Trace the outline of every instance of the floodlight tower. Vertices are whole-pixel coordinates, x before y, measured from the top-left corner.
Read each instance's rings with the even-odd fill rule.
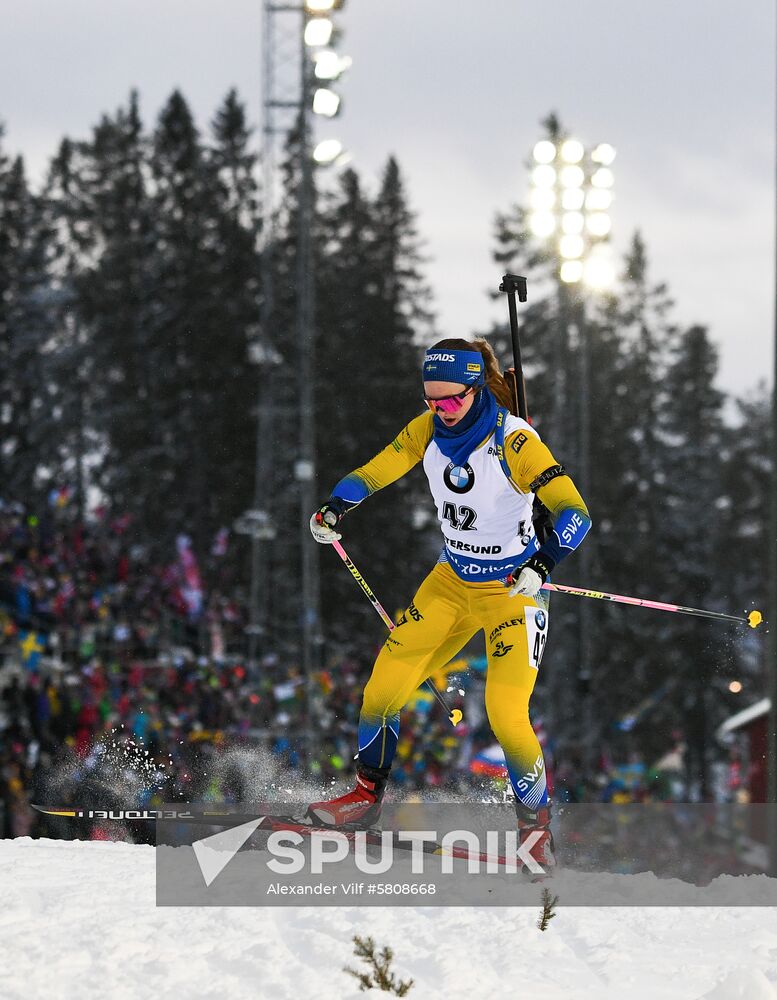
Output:
[[[279,3],[263,0],[263,92],[262,141],[263,191],[263,223],[261,263],[262,295],[259,339],[251,354],[259,370],[254,506],[237,521],[235,528],[252,538],[249,644],[249,659],[254,668],[260,639],[269,637],[270,571],[272,543],[289,551],[288,538],[280,539],[274,518],[289,505],[274,485],[273,465],[280,407],[278,384],[293,377],[294,414],[283,410],[284,421],[295,420],[299,429],[293,475],[298,487],[300,564],[284,566],[290,579],[298,580],[298,601],[286,625],[292,635],[301,635],[301,660],[307,682],[316,666],[320,647],[319,582],[318,551],[309,534],[308,521],[317,501],[314,420],[315,313],[312,241],[314,164],[342,162],[345,155],[337,139],[312,149],[311,138],[313,115],[332,117],[340,111],[340,98],[329,86],[350,64],[350,59],[338,55],[330,46],[336,31],[330,13],[343,7],[344,0],[307,0],[301,3]],[[294,128],[299,132],[300,179],[298,197],[294,354],[299,360],[296,372],[283,371],[280,348],[288,332],[277,323],[274,281],[274,254],[281,183],[279,166],[285,141]]]
[[[605,142],[588,151],[577,139],[567,139],[557,143],[545,138],[534,146],[529,226],[536,237],[550,241],[558,260],[558,278],[567,285],[582,284],[593,289],[607,289],[614,282],[614,272],[607,243],[611,229],[610,209],[613,199],[614,176],[610,167],[615,158],[615,149]]]
[[[545,243],[553,262],[559,283],[561,323],[556,418],[554,422],[558,449],[576,447],[575,463],[577,479],[584,498],[590,493],[590,347],[585,315],[586,291],[605,291],[614,284],[615,272],[609,240],[612,226],[609,212],[613,199],[614,176],[611,167],[617,153],[609,143],[601,143],[589,150],[577,139],[560,135],[553,120],[550,138],[541,139],[534,147],[531,179],[529,227],[534,236]],[[578,608],[578,690],[585,709],[577,714],[581,724],[580,738],[590,770],[590,741],[593,731],[593,702],[591,688],[591,610],[589,601],[580,601]],[[567,394],[565,359],[572,329],[576,337],[578,361],[578,441],[562,440],[562,428],[569,423],[562,411]],[[583,581],[590,581],[591,543],[581,547],[577,564]]]

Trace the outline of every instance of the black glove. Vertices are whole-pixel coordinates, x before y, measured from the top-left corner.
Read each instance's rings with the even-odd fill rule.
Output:
[[[534,598],[541,587],[546,581],[555,564],[550,558],[541,553],[536,553],[510,574],[506,582],[510,588],[509,595],[514,596],[521,595]]]

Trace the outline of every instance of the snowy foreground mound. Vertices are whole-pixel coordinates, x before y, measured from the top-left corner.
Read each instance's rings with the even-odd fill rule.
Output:
[[[537,930],[537,908],[171,908],[155,907],[154,849],[126,844],[22,840],[0,842],[0,994],[3,1000],[49,997],[110,998],[278,998],[353,998],[366,996],[341,968],[353,964],[352,935],[369,935],[394,949],[397,976],[416,980],[408,997],[478,1000],[522,997],[543,1000],[663,1000],[777,1000],[777,913],[771,908],[564,908],[562,899],[547,931]]]

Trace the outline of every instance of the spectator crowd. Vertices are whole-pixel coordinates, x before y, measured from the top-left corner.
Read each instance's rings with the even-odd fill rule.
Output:
[[[223,530],[215,540],[202,574],[189,538],[181,536],[165,562],[134,541],[131,520],[99,508],[80,520],[64,495],[54,493],[46,511],[37,515],[19,504],[0,503],[0,836],[69,835],[64,827],[33,812],[29,803],[118,807],[209,798],[235,800],[266,797],[300,779],[324,788],[350,777],[362,691],[376,650],[367,648],[359,658],[334,653],[314,676],[306,679],[294,661],[266,650],[254,664],[248,663],[245,630],[249,614],[241,591],[221,568],[229,538]],[[394,779],[404,792],[425,789],[500,796],[505,788],[504,774],[482,707],[483,674],[460,659],[433,679],[455,706],[465,706],[465,721],[454,730],[430,693],[421,689],[404,712]],[[613,785],[612,764],[602,758],[591,776],[571,757],[559,763],[557,799],[668,797],[672,793],[636,764],[627,780]],[[247,759],[273,762],[264,780],[244,766]],[[545,743],[546,756],[552,759],[553,745]]]

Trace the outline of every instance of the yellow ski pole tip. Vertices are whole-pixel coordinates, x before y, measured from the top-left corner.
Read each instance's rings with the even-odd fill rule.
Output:
[[[449,717],[451,722],[454,727],[463,720],[463,712],[459,709],[452,709]]]
[[[763,621],[763,617],[760,611],[754,610],[748,614],[748,623],[751,628],[756,628]]]

